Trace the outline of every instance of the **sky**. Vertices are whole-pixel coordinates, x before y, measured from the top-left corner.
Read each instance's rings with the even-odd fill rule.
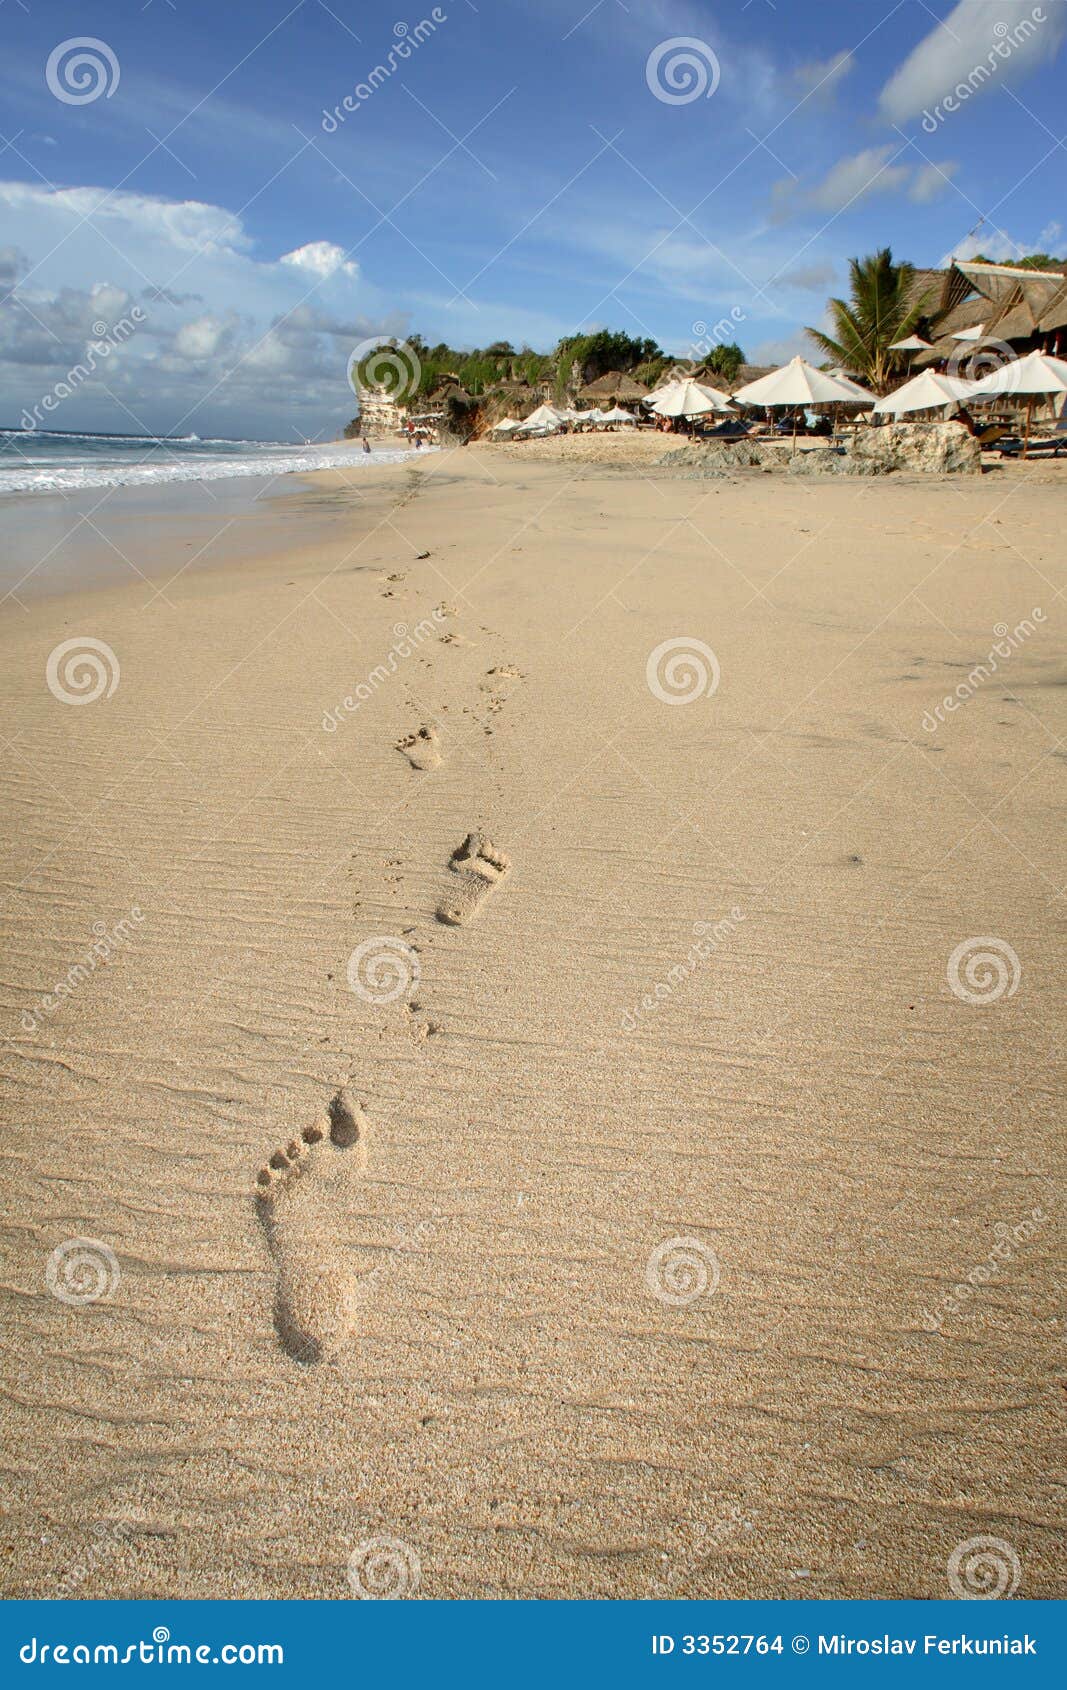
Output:
[[[0,0],[0,427],[31,416],[53,427],[290,440],[333,438],[356,408],[347,374],[353,349],[382,334],[474,347],[502,339],[548,351],[562,335],[604,326],[652,338],[673,354],[701,357],[717,341],[739,341],[751,362],[775,362],[810,348],[802,329],[823,323],[828,295],[847,292],[847,259],[889,244],[895,257],[929,267],[977,251],[1002,261],[1032,250],[1065,253],[1062,74],[1067,0],[450,0],[354,4],[334,0]]]

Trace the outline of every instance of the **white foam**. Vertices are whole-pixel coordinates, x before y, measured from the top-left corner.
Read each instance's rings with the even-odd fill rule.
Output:
[[[405,448],[381,448],[365,454],[361,444],[349,450],[295,449],[253,446],[231,456],[206,456],[187,450],[163,462],[123,462],[98,456],[77,461],[72,454],[59,461],[32,461],[32,447],[16,468],[0,467],[0,493],[57,493],[109,487],[154,485],[253,476],[267,477],[325,469],[378,466],[406,461],[412,454]]]

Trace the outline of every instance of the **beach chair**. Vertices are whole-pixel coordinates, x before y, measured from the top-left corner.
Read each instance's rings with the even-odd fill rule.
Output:
[[[1051,456],[1058,457],[1062,451],[1067,450],[1067,415],[1060,417],[1053,426],[1045,435],[1032,437],[1026,447],[1027,460],[1035,456]],[[996,448],[1002,456],[1016,457],[1021,455],[1024,445],[1023,438],[1016,436],[997,441]]]

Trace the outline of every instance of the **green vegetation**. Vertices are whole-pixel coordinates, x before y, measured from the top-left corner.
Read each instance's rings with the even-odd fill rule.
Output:
[[[724,343],[716,346],[705,361],[708,368],[721,374],[730,382],[735,381],[742,365],[747,361],[742,348],[736,343]]]
[[[995,260],[981,254],[977,254],[965,262],[988,264],[1007,264],[1013,268],[1022,268],[1043,269],[1064,263],[1065,259],[1057,259],[1046,253],[1034,253],[1021,258],[1006,260]]]
[[[406,398],[426,397],[451,377],[473,398],[480,399],[508,382],[550,383],[557,399],[611,371],[624,370],[651,388],[674,362],[651,338],[636,338],[620,331],[599,330],[593,333],[564,337],[551,353],[539,353],[526,346],[516,350],[508,341],[497,341],[483,349],[461,351],[441,342],[432,346],[418,333],[384,342],[356,368],[356,380],[365,385],[379,385]],[[717,345],[706,360],[707,366],[732,379],[745,358],[740,345]]]
[[[909,336],[924,315],[924,302],[911,303],[916,272],[911,263],[894,264],[889,247],[863,259],[850,259],[851,302],[833,298],[828,303],[835,333],[833,337],[809,326],[805,331],[825,355],[863,379],[881,394],[901,368],[901,357],[890,350],[891,343]]]
[[[559,342],[552,358],[554,366],[554,393],[559,398],[572,384],[572,375],[577,374],[576,386],[580,387],[612,371],[635,371],[635,367],[654,359],[663,359],[664,355],[656,342],[648,338],[634,338],[623,332],[601,330],[591,334],[566,337]]]
[[[442,342],[431,346],[416,332],[403,340],[395,339],[388,344],[398,349],[396,360],[389,359],[388,349],[375,351],[356,368],[357,380],[362,383],[377,383],[391,392],[401,388],[406,396],[430,394],[445,378],[452,377],[472,396],[478,397],[507,380],[523,380],[531,382],[553,377],[555,361],[551,355],[538,354],[526,346],[517,352],[506,342],[497,342],[485,349],[459,351]],[[418,370],[417,385],[412,385],[416,362]]]

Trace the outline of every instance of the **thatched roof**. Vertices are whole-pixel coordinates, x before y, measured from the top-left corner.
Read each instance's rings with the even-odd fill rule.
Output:
[[[627,372],[613,371],[598,378],[584,387],[580,392],[580,398],[596,401],[607,398],[613,398],[617,400],[635,400],[645,397],[651,390]]]
[[[920,308],[924,318],[931,320],[950,310],[970,293],[971,289],[962,275],[953,266],[946,269],[917,268],[907,296],[908,309]]]
[[[954,278],[945,288],[943,308],[929,316],[931,349],[914,360],[916,369],[952,359],[969,345],[954,338],[960,331],[982,325],[985,340],[1000,341],[1024,351],[1037,334],[1067,325],[1067,263],[1048,263],[1040,270],[1017,266],[956,261],[948,275]]]

